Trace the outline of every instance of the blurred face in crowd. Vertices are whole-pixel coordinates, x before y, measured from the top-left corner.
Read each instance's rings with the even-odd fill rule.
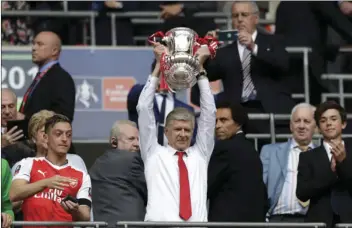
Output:
[[[342,120],[339,112],[335,109],[327,109],[321,116],[319,122],[319,126],[321,133],[324,137],[324,138],[329,140],[334,139],[340,138],[342,133],[342,131],[346,126],[346,122],[342,122]]]
[[[40,32],[35,38],[33,42],[32,51],[32,59],[33,63],[34,63],[41,66],[48,62],[52,60],[57,60],[59,56],[61,48],[61,42],[59,38],[55,33],[49,32]]]
[[[47,141],[44,135],[45,135],[45,128],[43,125],[36,133],[34,136],[34,137],[33,141],[35,142],[37,149],[38,150],[43,151],[47,150],[48,146],[47,145]]]
[[[231,110],[228,108],[218,108],[216,114],[216,138],[220,140],[223,140],[231,138],[240,128],[240,127],[233,119]]]
[[[168,144],[175,149],[179,151],[184,151],[188,148],[190,147],[192,137],[194,128],[194,124],[190,121],[178,120],[171,120],[169,124],[165,127],[165,134],[168,140]]]
[[[292,133],[293,137],[298,144],[303,145],[308,145],[311,141],[316,128],[316,124],[314,118],[314,111],[312,108],[308,107],[300,107],[296,109],[291,118],[290,125],[290,129]]]
[[[121,132],[117,140],[118,143],[117,148],[121,150],[125,150],[131,152],[138,152],[139,150],[139,133],[137,128],[133,126],[126,124],[125,124],[121,126],[120,132]],[[115,140],[117,139],[112,139]]]
[[[239,31],[243,30],[251,34],[254,32],[258,23],[259,18],[258,17],[258,12],[255,12],[256,9],[254,8],[252,3],[250,2],[240,2],[236,3],[236,1],[232,6],[232,24],[233,28],[239,30]]]
[[[1,94],[1,125],[2,127],[6,127],[7,125],[7,121],[14,120],[16,120],[17,112],[17,100],[15,95],[11,90],[7,89],[2,89]]]
[[[44,134],[44,138],[47,143],[48,151],[49,152],[50,151],[60,156],[65,155],[66,155],[71,145],[72,139],[72,128],[70,123],[66,122],[58,122],[50,129],[49,130],[47,134]]]

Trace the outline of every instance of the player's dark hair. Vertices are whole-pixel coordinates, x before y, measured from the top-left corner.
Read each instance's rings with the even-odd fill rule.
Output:
[[[71,120],[67,117],[61,114],[55,114],[55,115],[47,119],[46,123],[45,124],[45,133],[48,133],[50,129],[51,129],[58,123],[69,123],[71,126]]]

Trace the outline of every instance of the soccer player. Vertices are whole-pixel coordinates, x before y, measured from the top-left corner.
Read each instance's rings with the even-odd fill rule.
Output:
[[[64,222],[79,221],[90,221],[91,193],[91,183],[89,175],[85,172],[70,165],[67,160],[67,153],[70,147],[72,139],[72,129],[70,120],[62,115],[56,114],[48,119],[45,125],[45,139],[47,140],[48,150],[46,157],[30,158],[23,159],[17,167],[14,174],[12,185],[10,191],[10,200],[15,201],[24,200],[22,207],[25,221],[60,221]]]

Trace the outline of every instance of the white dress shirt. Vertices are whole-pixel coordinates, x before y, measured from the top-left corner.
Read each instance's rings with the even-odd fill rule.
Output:
[[[166,118],[169,113],[173,110],[175,105],[174,102],[174,98],[172,93],[171,95],[170,91],[167,95],[166,99],[165,114],[164,121],[164,125],[166,122]],[[163,97],[161,94],[157,93],[155,95],[158,111],[159,109],[159,113],[161,112],[162,100],[163,102]],[[166,146],[168,145],[168,141],[164,133],[164,146]],[[156,133],[158,136],[158,128],[156,128]]]
[[[304,215],[308,212],[308,207],[303,207],[299,202],[296,196],[297,178],[298,170],[299,156],[302,151],[298,147],[298,143],[292,138],[288,159],[287,166],[287,171],[283,187],[277,204],[274,209],[272,213],[273,215],[292,214],[300,214]],[[313,142],[309,144],[310,149],[314,148]]]
[[[140,131],[140,148],[141,154],[145,167],[145,174],[148,191],[148,201],[145,221],[183,221],[179,216],[180,191],[179,186],[179,177],[178,158],[175,154],[177,150],[169,146],[160,146],[157,141],[155,119],[153,109],[153,102],[155,90],[158,82],[158,77],[150,76],[139,98],[137,109],[139,118],[138,120]],[[207,221],[207,209],[206,205],[207,199],[207,171],[208,165],[214,146],[214,140],[215,118],[216,109],[214,99],[207,78],[203,78],[198,81],[200,92],[201,114],[198,121],[198,131],[195,145],[185,150],[186,156],[183,157],[188,170],[190,189],[192,212],[192,217],[187,221],[193,221],[202,222]]]
[[[239,43],[239,41],[237,41],[238,51],[241,62],[243,61],[243,57],[244,49],[247,47]],[[256,56],[258,51],[258,46],[259,45],[255,44],[253,49],[252,51],[252,55]],[[255,42],[257,36],[257,32],[256,29],[252,35],[253,42]]]

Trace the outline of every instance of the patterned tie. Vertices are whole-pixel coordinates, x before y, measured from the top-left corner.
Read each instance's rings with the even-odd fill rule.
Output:
[[[180,201],[179,216],[185,221],[189,219],[192,215],[191,199],[190,194],[190,188],[188,175],[188,171],[185,163],[183,159],[183,155],[186,153],[182,151],[177,151],[176,153],[178,156],[179,175],[180,181]]]
[[[256,95],[256,91],[250,74],[251,64],[250,66],[251,58],[251,52],[246,48],[245,47],[243,54],[242,66],[243,74],[243,83],[242,98],[242,102],[247,102],[247,101],[255,99]]]
[[[158,142],[160,145],[164,145],[164,126],[165,114],[166,104],[167,96],[166,94],[162,94],[163,99],[162,100],[161,110],[160,110],[158,122],[159,122],[158,129]]]
[[[36,75],[36,76],[27,90],[24,96],[19,110],[20,110],[21,114],[22,113],[24,112],[24,108],[26,104],[26,102],[27,102],[30,95],[33,91],[33,90],[41,78],[41,72],[38,72]]]

